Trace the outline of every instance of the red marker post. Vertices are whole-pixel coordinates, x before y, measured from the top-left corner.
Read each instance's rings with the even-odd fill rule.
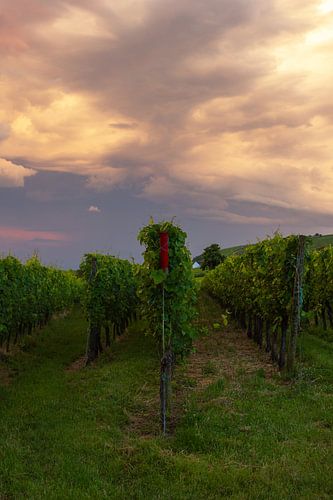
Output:
[[[161,232],[160,235],[160,265],[162,270],[166,272],[167,270],[168,272],[169,264],[169,247],[168,249],[169,243],[169,236],[167,232]]]

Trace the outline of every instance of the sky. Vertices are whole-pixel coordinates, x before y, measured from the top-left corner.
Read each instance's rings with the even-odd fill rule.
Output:
[[[37,250],[44,262],[66,267],[77,267],[83,254],[90,251],[106,251],[122,257],[139,259],[142,252],[136,238],[139,229],[153,217],[156,221],[173,218],[187,231],[190,250],[195,255],[214,241],[224,247],[256,240],[279,230],[283,233],[333,233],[333,0],[93,0],[0,0],[0,251],[13,253],[24,259]]]

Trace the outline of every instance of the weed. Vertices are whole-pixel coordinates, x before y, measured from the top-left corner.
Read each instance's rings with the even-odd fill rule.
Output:
[[[218,373],[218,370],[216,365],[213,361],[209,361],[202,367],[202,371],[203,375],[214,375]]]

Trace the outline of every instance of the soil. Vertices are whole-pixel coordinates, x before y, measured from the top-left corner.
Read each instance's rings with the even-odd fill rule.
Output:
[[[69,372],[75,372],[80,370],[84,368],[86,364],[86,356],[82,356],[76,360],[70,365],[66,368],[66,371]]]
[[[176,366],[172,384],[172,416],[169,426],[169,432],[173,432],[183,413],[184,404],[189,395],[194,391],[198,395],[209,385],[222,378],[228,379],[231,383],[237,385],[240,373],[250,375],[259,372],[267,379],[280,377],[277,367],[271,363],[269,354],[259,348],[252,340],[248,338],[245,332],[232,326],[222,327],[216,330],[212,325],[221,321],[221,308],[208,297],[204,297],[199,306],[199,318],[196,323],[199,330],[204,328],[206,333],[194,342],[194,351],[187,359],[185,364]],[[130,423],[128,430],[146,438],[158,435],[160,431],[159,412],[159,386],[143,387],[140,396],[140,411],[136,411],[129,416]]]

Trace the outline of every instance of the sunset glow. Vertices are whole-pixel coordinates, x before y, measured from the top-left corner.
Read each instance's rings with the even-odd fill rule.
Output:
[[[0,226],[0,240],[18,241],[22,240],[23,241],[39,242],[43,241],[48,242],[54,242],[65,241],[69,238],[66,235],[59,233],[44,231],[36,231],[24,229],[19,228],[5,227]]]

